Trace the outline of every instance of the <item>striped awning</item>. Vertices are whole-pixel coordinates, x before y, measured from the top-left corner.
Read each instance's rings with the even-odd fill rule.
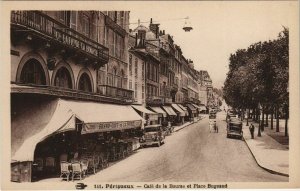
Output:
[[[185,111],[180,108],[177,104],[172,104],[172,108],[174,108],[179,114],[179,116],[185,116]]]
[[[176,116],[177,115],[175,111],[169,106],[162,106],[163,108],[169,116]]]
[[[167,113],[165,111],[164,112],[162,108],[158,107],[150,107],[150,109],[159,114],[162,114],[163,117],[166,117],[167,115]]]
[[[197,108],[196,108],[191,104],[187,104],[187,107],[189,111],[193,113],[197,113]]]

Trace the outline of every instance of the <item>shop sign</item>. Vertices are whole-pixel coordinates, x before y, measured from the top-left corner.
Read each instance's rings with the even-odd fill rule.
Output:
[[[111,122],[91,123],[85,123],[83,128],[82,130],[82,134],[93,133],[100,132],[104,132],[118,130],[126,129],[135,128],[141,127],[142,123],[142,121],[140,120],[137,120],[133,121],[129,121]]]

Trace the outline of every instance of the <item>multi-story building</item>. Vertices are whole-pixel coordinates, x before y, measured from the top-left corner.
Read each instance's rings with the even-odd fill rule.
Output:
[[[211,105],[210,100],[213,100],[213,92],[212,81],[210,77],[208,72],[204,70],[200,70],[199,73],[201,85],[203,90],[206,88],[206,106],[210,106]]]
[[[84,150],[93,144],[109,142],[124,138],[131,139],[136,129],[141,128],[143,120],[130,106],[125,106],[134,102],[133,91],[128,89],[128,36],[129,12],[123,11],[111,11],[107,12],[91,11],[11,11],[11,127],[12,181],[30,181],[39,174],[57,173],[59,163],[62,159],[67,160],[76,153],[83,154]]]

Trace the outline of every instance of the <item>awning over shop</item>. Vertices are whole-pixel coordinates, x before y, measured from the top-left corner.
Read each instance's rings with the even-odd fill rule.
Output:
[[[185,115],[188,116],[188,112],[187,107],[184,106],[180,104],[176,104],[184,111],[185,111]]]
[[[167,115],[167,113],[165,111],[164,112],[162,108],[158,107],[150,107],[151,109],[157,113],[162,114],[163,117],[166,117]]]
[[[149,110],[142,106],[138,105],[132,105],[133,108],[143,113],[150,114],[155,114],[155,113]]]
[[[169,106],[162,106],[164,110],[165,110],[168,115],[172,116],[176,116],[177,115],[175,111]]]
[[[156,120],[158,120],[158,115],[160,114],[151,111],[144,107],[139,105],[132,105],[133,108],[145,114],[147,114],[148,119],[151,121]]]
[[[187,107],[189,111],[193,113],[197,113],[197,109],[191,104],[187,104]]]
[[[44,140],[50,136],[56,133],[57,133],[70,130],[75,130],[75,116],[73,112],[67,108],[62,104],[58,102],[57,105],[56,109],[51,119],[47,125],[43,127],[43,129],[37,133],[26,139],[23,143],[16,151],[13,157],[12,158],[13,161],[33,161],[35,148],[38,143]]]
[[[81,101],[72,101],[68,100],[58,99],[58,103],[51,119],[44,128],[40,131],[27,138],[15,153],[11,160],[20,161],[31,161],[33,160],[35,148],[37,144],[53,134],[65,131],[75,130],[75,119],[78,119],[84,123],[81,134],[100,132],[128,129],[142,127],[143,123],[142,124],[143,119],[135,112],[131,106],[116,105]]]
[[[184,111],[176,104],[172,104],[172,106],[179,114],[179,116],[185,116],[185,111]]]

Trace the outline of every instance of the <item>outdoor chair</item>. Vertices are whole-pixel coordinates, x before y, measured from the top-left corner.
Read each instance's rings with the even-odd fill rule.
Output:
[[[63,181],[65,178],[68,182],[69,180],[70,173],[69,168],[69,163],[68,163],[64,161],[63,160],[60,164],[61,172],[60,179],[61,177]]]
[[[79,177],[80,181],[82,179],[82,175],[83,173],[82,168],[80,162],[74,162],[70,165],[72,165],[72,181],[74,181],[74,178]]]
[[[84,159],[81,160],[82,170],[83,175],[86,176],[87,174],[89,162],[89,160],[84,158]]]
[[[96,170],[95,165],[96,165],[93,157],[88,157],[88,164],[87,173],[93,172],[91,173],[95,174],[96,172]]]

